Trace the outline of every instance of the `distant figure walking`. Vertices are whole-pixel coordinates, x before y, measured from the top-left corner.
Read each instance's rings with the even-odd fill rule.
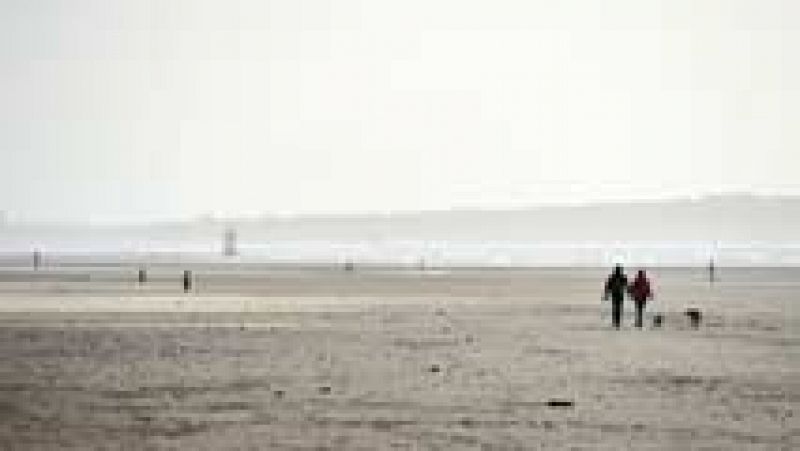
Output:
[[[33,252],[32,260],[34,270],[38,270],[40,268],[42,259],[42,255],[40,250],[36,248]]]
[[[183,284],[184,292],[189,292],[191,289],[192,282],[192,278],[191,271],[187,270],[185,270],[183,274]]]
[[[628,288],[628,281],[623,271],[622,265],[616,265],[613,272],[606,280],[603,299],[607,301],[610,295],[612,302],[612,325],[619,330],[622,314],[624,296]]]
[[[635,327],[640,328],[642,327],[643,319],[643,314],[646,302],[652,297],[652,293],[650,283],[647,278],[644,270],[639,270],[633,283],[629,288],[629,292],[635,304],[636,316],[635,323]]]
[[[709,280],[712,285],[715,281],[715,264],[713,259],[712,258],[709,262],[708,270],[709,272]]]

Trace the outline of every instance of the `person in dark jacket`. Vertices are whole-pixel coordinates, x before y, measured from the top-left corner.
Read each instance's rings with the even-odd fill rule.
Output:
[[[624,296],[628,288],[628,282],[621,265],[616,265],[613,272],[606,281],[604,292],[604,300],[608,300],[610,295],[612,302],[612,325],[619,330],[622,314]]]
[[[640,328],[642,327],[643,319],[643,314],[646,302],[652,297],[652,293],[650,283],[647,278],[644,270],[639,270],[633,283],[629,288],[629,292],[635,304],[636,314],[635,327]]]

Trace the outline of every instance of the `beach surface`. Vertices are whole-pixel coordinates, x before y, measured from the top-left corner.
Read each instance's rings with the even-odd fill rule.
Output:
[[[507,269],[277,268],[233,266],[192,267],[193,287],[184,294],[180,265],[161,265],[148,271],[146,284],[139,284],[135,268],[1,268],[0,282],[0,447],[11,449],[97,448],[278,449],[447,449],[573,448],[582,449],[792,449],[800,446],[800,268],[720,268],[712,285],[703,269],[651,269],[656,295],[642,331],[633,328],[632,303],[628,302],[622,331],[610,328],[610,306],[600,300],[606,269]],[[702,311],[702,323],[695,329],[683,313],[689,307]],[[653,327],[652,314],[664,315],[662,327]]]

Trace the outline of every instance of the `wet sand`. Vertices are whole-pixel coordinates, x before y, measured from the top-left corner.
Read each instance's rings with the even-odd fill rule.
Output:
[[[147,285],[138,285],[135,270],[84,268],[51,268],[36,272],[5,267],[0,274],[0,445],[7,448],[154,448],[223,449],[227,448],[350,449],[512,448],[659,449],[789,449],[800,446],[800,274],[800,269],[720,269],[713,287],[699,269],[654,269],[657,298],[649,310],[665,314],[662,328],[633,329],[632,305],[628,303],[623,331],[611,330],[609,306],[599,301],[605,269],[464,269],[447,271],[233,268],[194,268],[196,282],[191,293],[182,293],[179,267],[165,265],[151,271]],[[703,322],[694,330],[682,313],[689,306],[703,310]]]

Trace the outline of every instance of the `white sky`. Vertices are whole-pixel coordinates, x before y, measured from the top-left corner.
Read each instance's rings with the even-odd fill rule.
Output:
[[[734,191],[741,192],[800,194],[800,1],[754,0],[521,0],[285,1],[0,0],[0,208],[29,219],[141,219],[215,213],[226,215],[283,212],[391,211],[459,207],[513,207],[547,203],[649,198]]]

